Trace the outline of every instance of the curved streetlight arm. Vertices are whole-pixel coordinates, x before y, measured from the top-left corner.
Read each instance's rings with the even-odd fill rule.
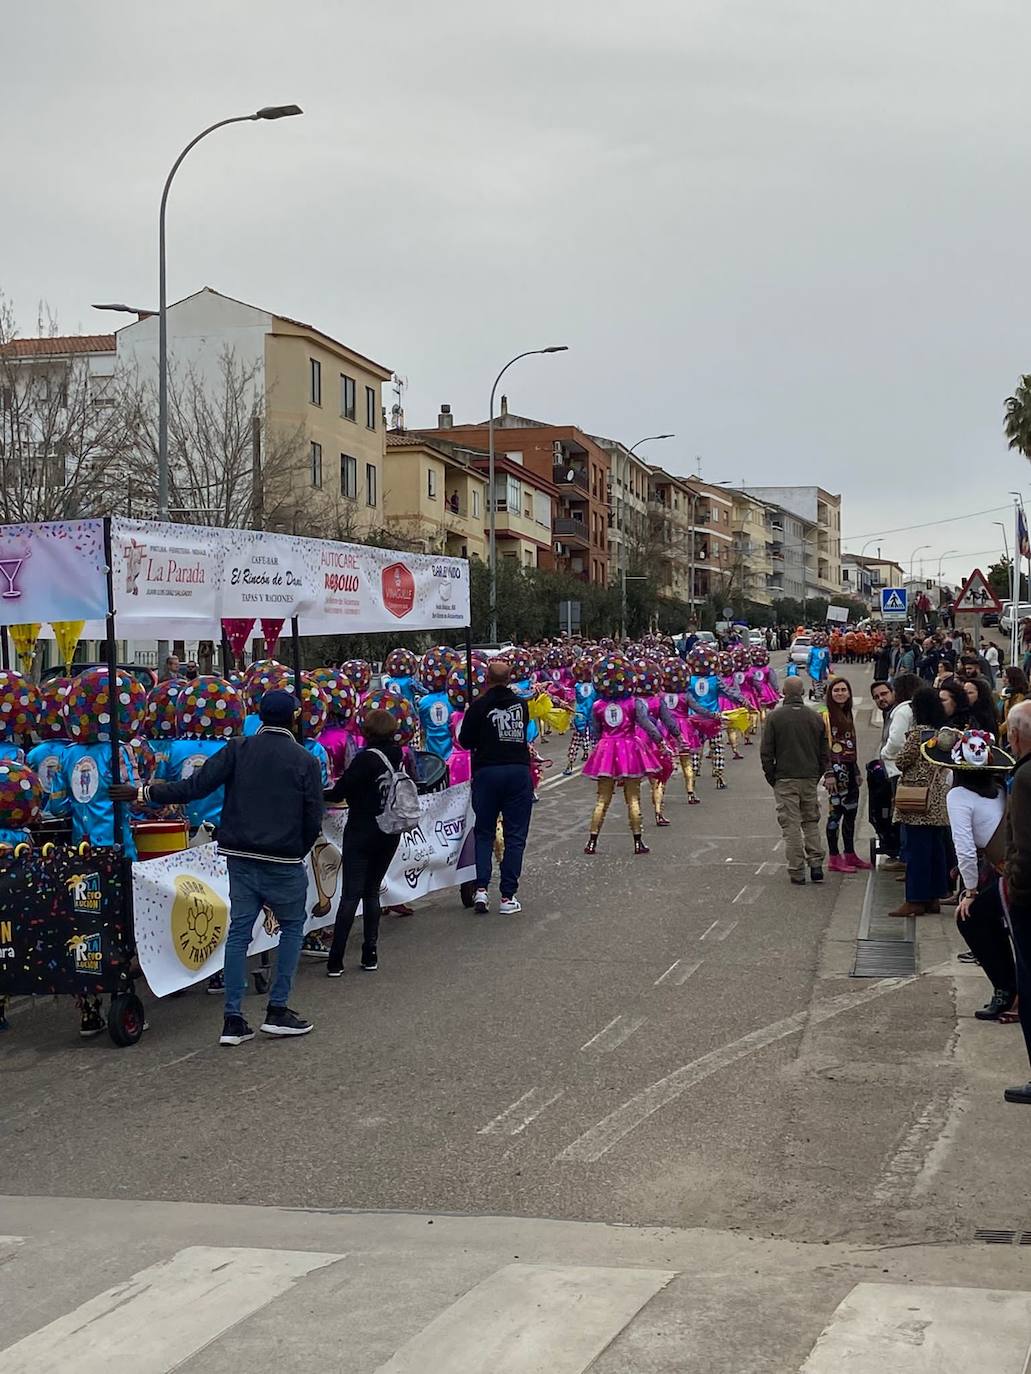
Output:
[[[673,433],[668,434],[659,434],[651,436],[647,436],[639,440],[632,446],[627,451],[629,455],[634,455],[636,451],[643,443],[668,439],[675,437]]]

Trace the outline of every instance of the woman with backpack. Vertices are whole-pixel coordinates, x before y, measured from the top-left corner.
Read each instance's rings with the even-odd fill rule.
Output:
[[[387,710],[370,710],[361,722],[365,744],[327,795],[329,802],[347,801],[348,816],[341,847],[342,894],[336,915],[326,974],[333,979],[342,975],[345,950],[360,902],[363,910],[362,970],[371,971],[378,969],[377,944],[381,912],[380,887],[400,842],[402,827],[385,824],[385,811],[396,804],[396,778],[403,765],[402,749],[397,740],[398,720]]]

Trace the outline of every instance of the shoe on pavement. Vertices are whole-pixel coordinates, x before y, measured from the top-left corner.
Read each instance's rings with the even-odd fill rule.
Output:
[[[362,952],[360,966],[363,971],[376,971],[378,968],[378,961],[376,948],[371,950]]]
[[[406,903],[396,904],[386,909],[387,912],[393,914],[398,917],[409,917],[415,914],[413,907]]]
[[[231,1015],[225,1017],[219,1044],[225,1046],[237,1046],[254,1038],[255,1033],[242,1015]]]
[[[926,914],[927,910],[926,904],[905,901],[897,908],[888,913],[889,917],[904,918],[913,917]]]
[[[871,863],[863,859],[854,852],[846,852],[842,857],[853,870],[870,870],[873,866]]]
[[[996,989],[989,1003],[974,1012],[975,1019],[986,1021],[998,1020],[1005,1013],[1011,1010],[1016,1000],[1016,993]]]
[[[813,883],[822,883],[824,880],[824,871],[820,864],[815,866],[811,866],[809,872],[810,878]]]
[[[85,1038],[91,1038],[106,1031],[107,1023],[103,1013],[99,1007],[91,1005],[84,1008],[82,1012],[80,1026],[80,1037]]]
[[[521,905],[517,898],[513,896],[506,898],[502,898],[499,907],[499,915],[508,916],[518,914],[522,910]]]
[[[1031,1105],[1031,1082],[1020,1086],[1008,1088],[1004,1090],[1004,1100],[1008,1102],[1027,1105]]]
[[[904,862],[896,858],[890,858],[880,865],[882,871],[893,872],[904,872],[906,866]]]
[[[976,955],[970,950],[964,950],[957,954],[957,960],[962,963],[975,965],[979,965],[980,961]]]
[[[474,894],[473,909],[478,914],[487,914],[489,911],[489,902],[488,893],[486,888],[477,888]]]
[[[570,766],[562,770],[561,776],[566,777],[572,776],[574,771]]]
[[[329,949],[319,934],[313,932],[303,939],[301,952],[302,956],[323,959],[328,958]]]
[[[313,1025],[288,1007],[274,1007],[269,1005],[263,1022],[260,1028],[262,1032],[274,1037],[293,1037],[306,1035],[313,1030]]]
[[[326,973],[327,977],[336,979],[342,977],[344,970],[342,965],[336,966],[327,963]]]
[[[793,885],[805,885],[806,881],[804,874],[789,874],[790,880]]]
[[[205,990],[207,994],[216,995],[221,995],[224,991],[224,972],[219,972],[209,977]]]
[[[846,861],[841,855],[835,854],[829,857],[827,865],[828,871],[832,872],[846,874],[853,873],[856,871]]]

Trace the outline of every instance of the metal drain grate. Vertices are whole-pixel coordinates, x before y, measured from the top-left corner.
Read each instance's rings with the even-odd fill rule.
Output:
[[[976,1230],[974,1234],[974,1239],[985,1244],[1031,1246],[1031,1231],[1001,1230],[981,1228]]]
[[[913,975],[916,970],[915,944],[899,940],[867,939],[857,941],[855,962],[851,973],[851,977],[891,977]]]

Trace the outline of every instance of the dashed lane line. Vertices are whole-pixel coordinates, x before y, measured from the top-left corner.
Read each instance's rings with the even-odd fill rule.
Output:
[[[744,886],[733,900],[732,904],[754,904],[763,894],[765,890],[762,885],[751,884]]]
[[[679,1068],[638,1092],[567,1146],[555,1159],[562,1161],[594,1163],[655,1113],[679,1099],[690,1087],[777,1042],[801,1031],[808,1025],[819,1024],[915,982],[918,974],[907,977],[883,980],[869,987],[841,994],[810,1010],[801,1011],[752,1032]]]
[[[621,1013],[581,1047],[581,1051],[592,1050],[599,1053],[608,1053],[617,1048],[633,1035],[645,1022],[646,1017],[631,1017]]]
[[[478,1131],[478,1135],[500,1134],[512,1136],[520,1134],[530,1124],[549,1106],[562,1097],[563,1093],[561,1089],[545,1097],[546,1090],[535,1087],[528,1091]]]
[[[720,942],[726,939],[737,926],[737,921],[726,923],[721,918],[714,921],[700,937],[700,941],[704,941],[711,935],[715,941]]]
[[[701,967],[703,960],[685,963],[682,959],[678,959],[656,980],[653,986],[658,986],[667,982],[675,986],[681,986]]]

